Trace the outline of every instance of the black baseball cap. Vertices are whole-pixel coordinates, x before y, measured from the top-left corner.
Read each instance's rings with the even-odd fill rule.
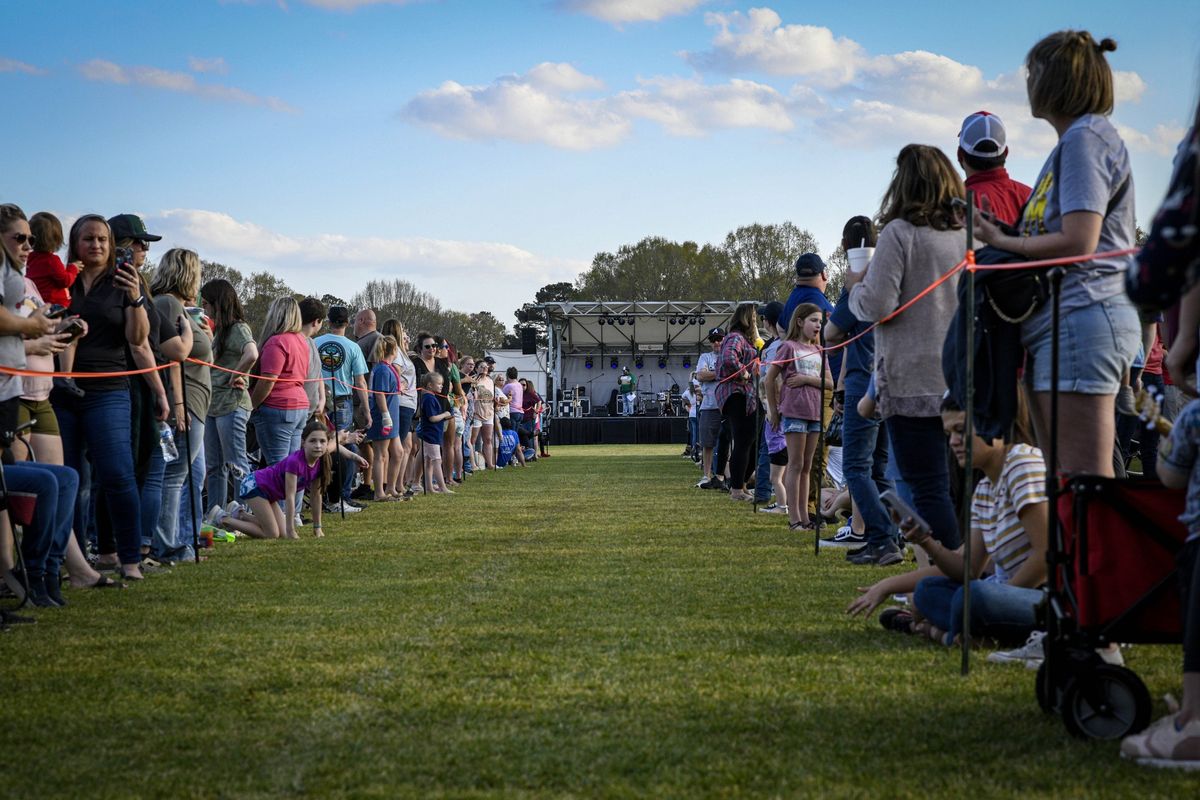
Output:
[[[759,307],[758,312],[767,322],[773,325],[777,325],[784,309],[784,305],[778,301],[771,301]]]
[[[817,253],[807,253],[800,255],[795,263],[795,272],[798,277],[815,277],[826,272],[826,265]]]
[[[114,242],[124,239],[131,239],[145,241],[158,241],[163,238],[158,235],[153,235],[148,233],[143,220],[139,216],[131,214],[120,214],[109,219],[108,222]]]
[[[708,337],[709,341],[723,339],[726,334],[722,328],[718,327],[713,327],[708,333]]]

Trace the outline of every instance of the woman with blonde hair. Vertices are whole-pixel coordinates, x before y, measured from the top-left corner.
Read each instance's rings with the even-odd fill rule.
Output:
[[[378,413],[372,415],[373,421],[365,437],[373,443],[372,451],[374,484],[374,501],[399,500],[404,492],[399,487],[401,471],[405,464],[404,447],[411,429],[412,414],[403,412],[400,406],[401,375],[394,362],[400,346],[393,336],[382,334],[377,337],[369,360],[375,364],[370,376],[370,402],[375,404]]]
[[[1135,244],[1134,190],[1129,155],[1119,134],[1108,118],[1114,107],[1113,73],[1104,54],[1117,50],[1113,39],[1096,40],[1086,31],[1059,31],[1040,40],[1026,56],[1027,90],[1032,115],[1053,126],[1059,140],[1043,167],[1013,237],[977,212],[976,235],[987,243],[1030,260],[1087,255],[1131,249]],[[1112,476],[1116,395],[1139,347],[1140,328],[1137,314],[1124,291],[1124,277],[1134,256],[1108,256],[1069,266],[1061,287],[1060,313],[1059,416],[1072,422],[1059,428],[1058,466],[1064,471]],[[1034,396],[1034,420],[1042,450],[1048,454],[1053,305],[1045,301],[1020,323],[1021,338],[1029,356],[1024,373]]]
[[[182,503],[183,486],[190,476],[199,477],[204,475],[203,458],[204,429],[212,394],[210,367],[213,355],[209,333],[185,308],[195,303],[199,292],[201,268],[200,257],[193,251],[175,247],[163,255],[150,283],[154,306],[160,315],[175,326],[188,349],[183,362],[173,363],[169,369],[172,398],[168,419],[174,432],[178,458],[167,463],[163,477],[162,500],[152,547],[152,554],[160,560],[185,561],[193,559],[191,519],[200,517],[198,490],[194,482],[188,488],[188,504]],[[188,523],[181,524],[181,507]]]
[[[260,356],[256,372],[258,377],[251,391],[252,420],[264,461],[268,465],[276,463],[300,448],[302,431],[308,418],[309,401],[303,386],[308,376],[309,350],[307,339],[301,332],[301,313],[296,299],[289,296],[275,299],[269,307],[258,342]]]
[[[875,330],[875,353],[877,404],[893,445],[893,457],[905,482],[911,487],[917,512],[931,525],[934,537],[951,551],[959,546],[960,535],[951,495],[940,409],[946,387],[941,367],[942,344],[958,303],[953,281],[946,281],[923,298],[915,309],[881,325]],[[900,151],[892,180],[884,195],[876,224],[881,228],[875,253],[864,273],[846,272],[849,308],[861,322],[879,321],[913,298],[962,260],[966,245],[962,222],[953,203],[965,197],[964,185],[952,163],[939,148],[911,143]]]

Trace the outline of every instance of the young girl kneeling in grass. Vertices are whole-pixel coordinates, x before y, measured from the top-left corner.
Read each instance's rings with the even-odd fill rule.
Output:
[[[292,513],[284,514],[279,504],[283,502],[283,508],[294,509],[297,492],[309,491],[313,520],[314,535],[323,536],[321,521],[322,493],[330,481],[331,467],[330,435],[324,420],[314,419],[307,424],[302,433],[301,448],[274,464],[247,475],[241,482],[239,500],[249,511],[240,510],[219,519],[221,526],[261,539],[287,538],[296,540],[295,519]],[[365,459],[339,446],[342,456],[365,466]]]
[[[785,491],[788,498],[789,528],[793,531],[812,527],[806,503],[791,498],[807,498],[813,459],[822,429],[822,361],[818,338],[823,324],[821,308],[813,304],[806,303],[798,306],[792,315],[785,340],[779,348],[766,376],[766,382],[769,393],[770,423],[783,431],[787,445],[788,460],[784,478]],[[826,365],[824,384],[832,387],[832,378]],[[780,388],[780,375],[784,379]]]

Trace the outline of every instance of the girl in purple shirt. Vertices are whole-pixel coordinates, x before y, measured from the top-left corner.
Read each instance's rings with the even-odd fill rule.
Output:
[[[314,533],[318,538],[323,536],[321,520],[321,496],[330,480],[332,447],[327,426],[321,419],[308,422],[302,433],[300,449],[291,453],[280,461],[246,476],[240,486],[239,499],[250,511],[241,510],[221,518],[218,524],[256,538],[270,539],[281,538],[296,539],[295,517],[292,513],[284,514],[281,508],[294,509],[297,492],[308,490],[310,494]],[[343,457],[356,461],[363,467],[366,463],[361,457],[337,445]]]

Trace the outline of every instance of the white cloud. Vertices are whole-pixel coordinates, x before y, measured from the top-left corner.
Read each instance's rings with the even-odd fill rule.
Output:
[[[189,68],[192,72],[219,74],[223,75],[228,73],[228,67],[223,57],[205,58],[201,58],[192,56],[188,58]]]
[[[450,80],[411,99],[400,112],[403,119],[426,126],[447,137],[476,140],[504,140],[541,143],[564,149],[585,150],[614,145],[625,137],[632,127],[628,121],[610,110],[605,100],[583,99],[568,96],[576,91],[601,87],[602,83],[566,64],[543,63],[524,75],[503,77],[486,86],[466,86]]]
[[[1179,144],[1186,132],[1184,127],[1158,124],[1149,134],[1129,127],[1119,123],[1115,123],[1118,132],[1130,149],[1145,151],[1159,156],[1170,157],[1176,153]]]
[[[47,72],[42,69],[18,60],[0,57],[0,73],[11,72],[18,72],[30,75],[43,75]]]
[[[780,16],[770,8],[756,8],[744,13],[709,13],[705,15],[706,24],[719,28],[713,40],[713,49],[703,53],[686,53],[685,58],[698,69],[726,72],[752,71],[781,76],[804,76],[818,85],[830,88],[849,83],[866,57],[862,47],[846,37],[836,37],[829,28],[805,25],[783,25]]]
[[[707,0],[558,0],[558,7],[571,12],[584,14],[614,24],[655,21],[671,16],[686,14],[703,4]]]
[[[1146,85],[1142,77],[1135,72],[1113,70],[1114,82],[1115,103],[1130,102],[1136,103],[1140,101],[1146,89]]]
[[[148,227],[164,236],[164,246],[182,246],[197,250],[204,259],[219,260],[234,266],[247,262],[275,268],[279,275],[298,289],[302,278],[306,287],[324,287],[322,291],[352,293],[348,287],[358,280],[364,283],[372,278],[404,277],[396,273],[422,275],[431,268],[461,277],[485,273],[489,280],[574,276],[588,265],[543,258],[512,244],[435,239],[420,237],[393,238],[349,236],[332,232],[309,236],[293,236],[275,232],[257,224],[236,219],[225,213],[193,209],[173,209],[146,216]]]
[[[87,80],[125,85],[135,85],[168,91],[184,93],[216,100],[266,108],[273,111],[287,113],[298,113],[298,109],[275,97],[263,97],[238,88],[224,85],[199,83],[192,74],[171,71],[149,66],[122,66],[109,61],[96,59],[80,65],[79,71]]]
[[[776,131],[789,131],[794,125],[788,111],[788,100],[772,87],[746,80],[736,80],[720,85],[707,85],[698,79],[660,77],[639,81],[644,88],[619,94],[614,100],[614,106],[629,116],[644,118],[659,123],[670,134],[684,136],[700,136],[714,129],[735,128],[763,128]]]

